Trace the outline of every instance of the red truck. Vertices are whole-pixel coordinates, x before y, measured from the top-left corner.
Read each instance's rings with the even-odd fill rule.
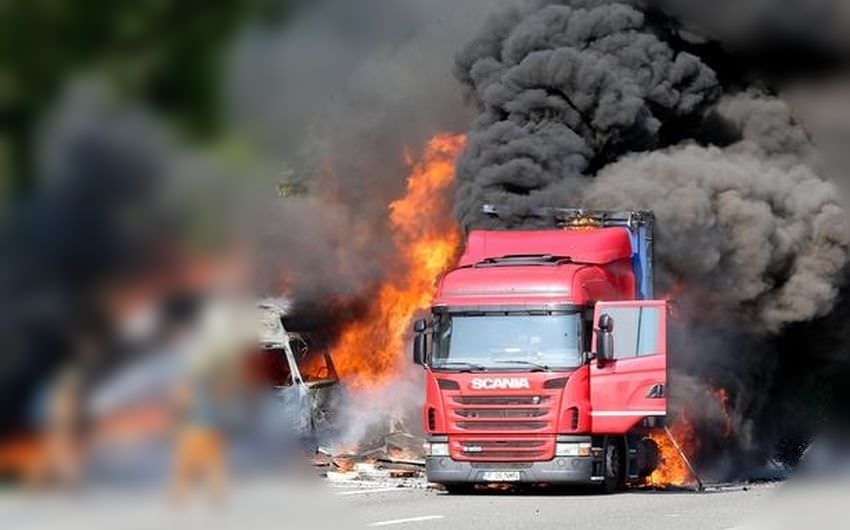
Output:
[[[441,278],[429,318],[415,321],[413,359],[425,369],[424,425],[427,436],[426,470],[429,481],[443,484],[449,492],[464,491],[479,483],[597,484],[609,493],[650,474],[657,464],[657,447],[646,436],[648,430],[662,426],[667,411],[666,300],[653,300],[653,213],[645,211],[621,212],[550,208],[536,212],[549,228],[533,230],[471,230],[458,265]],[[500,214],[499,207],[485,206],[487,213]]]

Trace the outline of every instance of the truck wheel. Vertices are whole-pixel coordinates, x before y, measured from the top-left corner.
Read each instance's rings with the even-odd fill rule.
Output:
[[[659,452],[658,445],[651,439],[645,438],[640,441],[638,446],[637,461],[638,472],[640,477],[644,478],[650,475],[658,467],[659,461]]]
[[[447,493],[451,495],[460,495],[469,494],[474,491],[474,484],[462,483],[449,483],[443,485]]]
[[[620,442],[616,440],[606,440],[605,447],[604,477],[603,486],[604,493],[615,493],[623,488],[625,472],[622,446]]]

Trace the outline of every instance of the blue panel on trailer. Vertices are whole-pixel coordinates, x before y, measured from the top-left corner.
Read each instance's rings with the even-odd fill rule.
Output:
[[[637,299],[651,299],[653,295],[651,272],[651,268],[649,262],[648,246],[651,242],[648,237],[646,225],[642,223],[638,225],[636,230],[625,229],[629,232],[630,239],[632,246],[632,264],[633,270],[636,280],[636,291],[635,295]]]
[[[640,273],[638,277],[640,281],[640,290],[639,297],[642,299],[652,299],[654,295],[653,290],[653,284],[651,276],[651,269],[648,261],[650,258],[648,250],[648,246],[652,244],[648,236],[646,224],[642,223],[639,226],[637,235],[639,247],[638,257],[640,266]]]

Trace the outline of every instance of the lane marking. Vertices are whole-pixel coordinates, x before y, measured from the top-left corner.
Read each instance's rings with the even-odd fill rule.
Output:
[[[384,488],[367,488],[345,491],[336,493],[336,495],[342,496],[351,495],[357,495],[361,494],[381,492],[400,491],[411,490],[407,488],[397,487],[386,487]]]
[[[412,517],[408,518],[391,520],[375,522],[368,525],[374,527],[378,527],[415,522],[440,519],[445,517],[442,515],[426,515],[424,516]]]

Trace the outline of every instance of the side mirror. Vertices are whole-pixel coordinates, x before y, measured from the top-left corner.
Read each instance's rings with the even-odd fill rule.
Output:
[[[613,333],[614,325],[613,318],[607,314],[602,314],[599,318],[597,336],[597,367],[608,361],[612,360],[614,356],[614,340]]]
[[[413,342],[413,362],[418,365],[424,365],[425,361],[426,345],[426,336],[425,332],[427,328],[427,322],[423,319],[419,319],[414,322],[414,330],[415,334]]]
[[[614,322],[612,317],[608,313],[603,313],[599,318],[598,325],[599,331],[613,332],[614,326]]]
[[[413,348],[413,362],[418,365],[424,365],[425,361],[426,338],[425,334],[419,334],[414,337]]]

